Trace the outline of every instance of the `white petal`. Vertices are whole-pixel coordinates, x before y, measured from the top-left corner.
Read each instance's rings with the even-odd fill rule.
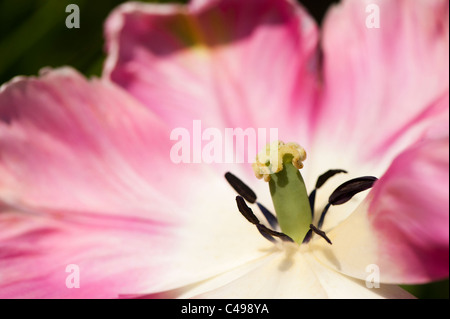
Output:
[[[211,170],[209,174],[206,170],[199,180],[191,182],[192,188],[185,191],[189,193],[191,203],[185,207],[179,207],[182,218],[180,222],[182,226],[174,231],[172,240],[174,249],[163,256],[155,256],[165,268],[165,276],[159,285],[150,287],[141,293],[154,293],[178,288],[202,281],[261,258],[266,255],[272,244],[261,236],[255,226],[247,221],[238,211],[235,200],[236,194],[224,177]],[[258,185],[267,186],[253,178],[255,185],[250,184],[259,195]],[[263,223],[263,218],[255,204],[250,206]],[[245,174],[233,171],[239,176],[245,176]]]
[[[262,298],[266,299],[279,298],[285,299],[302,298],[411,298],[412,296],[399,287],[390,285],[382,285],[378,288],[368,288],[365,282],[341,274],[319,263],[315,257],[309,252],[305,252],[303,248],[295,246],[288,249],[276,249],[268,256],[196,285],[192,290],[187,291],[178,297],[187,298]]]

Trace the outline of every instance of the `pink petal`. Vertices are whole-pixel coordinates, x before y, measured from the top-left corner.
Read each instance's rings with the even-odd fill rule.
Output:
[[[162,258],[169,247],[168,230],[149,220],[135,220],[131,218],[103,218],[93,215],[80,218],[78,213],[67,211],[58,211],[59,215],[56,219],[34,213],[13,211],[2,209],[0,213],[0,271],[0,298],[116,298],[122,294],[145,290],[157,283],[164,274]]]
[[[322,120],[320,126],[324,129],[319,134],[332,145],[336,139],[354,147],[358,157],[363,161],[378,161],[382,158],[389,163],[399,152],[412,143],[437,119],[448,119],[448,103],[442,103],[448,94],[449,82],[449,34],[448,1],[412,1],[404,0],[394,1],[384,0],[371,3],[357,0],[348,0],[331,9],[326,17],[323,32],[324,70],[324,87],[321,111]],[[377,10],[373,7],[379,8],[379,28],[369,28],[372,14]],[[332,128],[332,135],[326,128]]]
[[[45,72],[38,78],[17,78],[3,86],[0,91],[0,207],[0,289],[2,297],[116,297],[122,294],[146,291],[165,280],[162,271],[170,263],[166,260],[177,239],[172,228],[182,223],[187,216],[183,208],[192,198],[190,190],[195,189],[199,168],[174,164],[170,159],[170,133],[150,111],[113,84],[98,80],[87,81],[73,69],[65,68]],[[70,263],[80,266],[81,289],[67,289],[65,283],[68,274],[64,270]],[[187,185],[187,180],[191,181],[192,189],[182,189],[177,185]]]
[[[308,130],[308,125],[298,125],[298,118],[312,119],[313,115],[309,107],[302,108],[298,106],[311,105],[315,98],[317,74],[316,61],[317,30],[313,21],[305,12],[290,1],[268,0],[253,0],[243,1],[233,0],[229,1],[196,1],[189,7],[174,5],[124,4],[112,13],[106,24],[107,48],[109,54],[104,71],[106,76],[125,88],[173,126],[191,127],[192,119],[199,119],[211,126],[220,127],[279,127],[281,131],[290,131]]]
[[[375,186],[373,190],[373,198],[369,211],[369,216],[376,231],[386,244],[383,248],[383,253],[397,261],[400,267],[407,269],[403,275],[406,282],[421,282],[448,277],[449,269],[449,149],[449,137],[436,141],[419,143],[401,154],[393,163],[390,168]]]
[[[346,220],[328,234],[334,245],[328,247],[322,243],[315,250],[318,257],[324,262],[346,274],[363,279],[368,277],[367,267],[373,264],[379,267],[381,283],[423,283],[448,277],[449,267],[449,145],[449,139],[447,137],[434,140],[420,141],[399,155],[394,161],[386,173],[378,180],[366,199],[358,209]]]
[[[39,78],[19,78],[3,87],[0,97],[0,177],[0,196],[7,203],[18,205],[23,204],[54,209],[68,209],[73,211],[103,213],[111,215],[147,217],[148,211],[162,211],[161,204],[169,200],[181,202],[187,196],[173,191],[173,180],[168,177],[178,175],[181,168],[170,161],[170,132],[144,107],[113,84],[97,80],[89,82],[73,70],[67,68],[45,73]],[[160,216],[161,220],[168,220],[170,213]],[[190,178],[188,173],[179,179]],[[165,192],[172,189],[170,195]],[[195,173],[194,167],[190,172]]]

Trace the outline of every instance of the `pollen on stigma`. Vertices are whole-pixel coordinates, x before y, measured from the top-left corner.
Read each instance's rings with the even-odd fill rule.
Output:
[[[267,144],[264,150],[259,153],[256,157],[256,161],[252,165],[255,175],[259,179],[264,178],[265,182],[269,182],[272,174],[280,172],[283,168],[283,159],[287,154],[292,156],[291,162],[294,167],[298,169],[304,168],[303,161],[306,160],[306,152],[303,147],[296,143],[284,143],[281,141],[274,141],[274,142]]]

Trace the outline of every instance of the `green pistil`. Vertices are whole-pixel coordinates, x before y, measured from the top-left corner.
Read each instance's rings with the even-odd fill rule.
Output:
[[[254,166],[256,176],[268,180],[273,203],[279,224],[282,232],[292,238],[296,243],[301,244],[310,228],[310,225],[312,221],[311,210],[305,184],[298,167],[302,167],[301,161],[306,158],[306,154],[300,146],[292,143],[286,144],[280,142],[278,145],[279,157],[272,157],[268,161],[266,157],[263,163],[257,161]],[[268,167],[281,158],[282,163],[278,163],[278,169],[264,172],[255,170],[264,166]]]
[[[283,233],[291,237],[296,243],[301,244],[308,231],[312,220],[310,206],[306,188],[301,174],[299,170],[292,165],[292,155],[285,155],[283,162],[284,169],[277,173],[271,174],[271,178],[269,182],[270,191],[280,227]]]

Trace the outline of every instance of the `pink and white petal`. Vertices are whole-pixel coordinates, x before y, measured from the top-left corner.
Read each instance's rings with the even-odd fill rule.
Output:
[[[245,1],[229,0],[225,1],[197,1],[189,6],[141,4],[136,3],[124,4],[111,14],[106,23],[107,51],[108,55],[104,71],[105,76],[123,87],[173,126],[191,127],[193,119],[201,119],[206,125],[216,127],[264,128],[279,127],[279,137],[312,129],[307,125],[314,122],[314,111],[307,106],[312,104],[316,96],[317,66],[316,48],[318,35],[316,25],[303,9],[286,0],[251,0]],[[298,118],[304,118],[304,125],[298,124]]]
[[[305,164],[304,173],[305,181],[312,190],[317,177],[330,167],[337,167],[347,170],[349,174],[339,174],[331,179],[322,187],[318,191],[316,195],[316,203],[320,203],[316,207],[320,213],[326,204],[319,205],[322,203],[327,203],[329,195],[340,185],[346,181],[352,178],[369,175],[380,177],[384,174],[392,162],[391,156],[400,149],[393,147],[392,152],[387,150],[379,150],[379,154],[368,160],[361,161],[358,157],[365,152],[365,149],[370,148],[371,142],[368,141],[364,147],[347,143],[339,145],[331,143],[326,139],[318,139],[308,153],[309,158]],[[403,148],[411,144],[411,136],[418,135],[416,140],[448,138],[449,134],[449,107],[449,97],[448,92],[427,110],[427,114],[410,129],[415,132],[407,137],[398,137],[398,146]],[[333,207],[333,214],[328,214],[323,228],[327,231],[335,226],[349,216],[366,196],[368,193],[368,190],[357,195],[349,202],[344,205]],[[316,219],[321,215],[318,212]]]
[[[9,215],[2,214],[3,218],[27,224],[38,218],[39,222],[34,226],[32,234],[41,234],[48,251],[38,262],[43,265],[71,263],[67,255],[59,254],[60,248],[50,249],[51,243],[67,243],[66,254],[87,250],[80,238],[89,238],[81,227],[78,234],[74,225],[80,219],[96,222],[93,228],[98,244],[93,241],[92,253],[103,255],[103,241],[108,242],[112,232],[106,225],[112,220],[119,224],[123,219],[123,233],[115,234],[117,241],[123,240],[138,255],[130,258],[144,259],[149,268],[164,269],[164,275],[159,273],[157,277],[149,270],[149,284],[125,291],[114,291],[122,294],[157,291],[174,288],[204,279],[259,256],[261,251],[254,249],[266,241],[258,235],[248,240],[238,234],[256,235],[257,230],[245,221],[235,207],[234,192],[213,166],[173,162],[170,153],[173,143],[170,139],[170,131],[146,108],[116,85],[98,80],[87,81],[73,69],[65,68],[46,72],[40,78],[18,78],[2,87],[0,101],[0,202]],[[58,232],[55,240],[46,243],[46,223],[56,223],[69,232]],[[22,239],[27,243],[27,235],[16,234],[4,239],[17,245]],[[137,233],[135,242],[132,237],[141,222],[143,229],[149,224],[147,238]],[[36,262],[36,253],[26,255],[28,262],[21,261],[26,267]],[[107,269],[110,265],[93,258],[100,268]],[[15,267],[15,260],[10,259],[2,266]],[[126,268],[130,264],[117,262]],[[48,279],[50,275],[43,275],[42,280]],[[248,245],[239,245],[244,240]],[[113,246],[104,249],[113,251]],[[224,197],[229,199],[224,205]]]
[[[3,87],[0,96],[0,197],[4,202],[15,206],[23,204],[37,208],[66,209],[73,211],[133,216],[147,218],[147,211],[164,211],[160,207],[165,201],[165,212],[158,217],[161,221],[173,219],[175,210],[171,202],[181,203],[190,195],[173,190],[173,178],[183,169],[170,160],[170,133],[163,123],[138,102],[116,85],[99,80],[88,81],[72,69],[64,68],[46,72],[40,78],[17,78]],[[195,173],[195,167],[179,177],[179,181],[191,178]]]
[[[189,192],[177,192],[172,185],[174,177],[182,168],[175,165],[169,160],[169,133],[159,120],[137,101],[115,85],[97,80],[89,82],[69,67],[56,70],[47,70],[38,78],[19,77],[1,87],[0,95],[0,205],[2,261],[0,266],[2,275],[0,284],[5,297],[31,296],[40,297],[76,296],[91,297],[114,297],[128,289],[134,291],[159,279],[154,269],[164,269],[158,259],[148,256],[159,255],[173,247],[172,227],[182,222],[179,209],[171,199],[182,206],[189,198]],[[84,289],[69,291],[65,288],[64,267],[73,262],[83,267]],[[178,180],[192,178],[188,172]],[[136,268],[136,276],[126,274]],[[111,285],[108,291],[102,284]]]
[[[324,23],[322,44],[324,55],[323,72],[324,76],[323,97],[320,107],[320,139],[325,140],[331,145],[352,145],[347,151],[362,162],[375,161],[385,163],[385,169],[396,155],[414,142],[426,128],[422,123],[427,122],[429,127],[435,119],[446,119],[448,124],[448,103],[441,103],[448,99],[449,77],[449,26],[448,1],[434,0],[415,1],[403,0],[396,1],[382,0],[371,1],[347,0],[329,10]],[[378,16],[379,28],[371,27]]]
[[[228,185],[223,177],[211,174],[203,184],[196,189],[196,194],[192,195],[192,208],[186,207],[184,213],[185,221],[182,227],[177,228],[173,238],[177,240],[175,247],[165,254],[170,254],[170,263],[166,264],[164,281],[157,285],[153,285],[144,291],[134,292],[146,295],[150,294],[154,297],[174,297],[187,294],[193,286],[221,275],[229,271],[259,260],[270,253],[273,244],[261,236],[254,225],[249,223],[239,212],[236,206],[234,190]],[[254,212],[263,223],[263,218],[257,207],[253,207]],[[254,191],[260,191],[257,186]]]
[[[381,282],[390,283],[423,283],[448,277],[449,267],[449,176],[449,139],[447,137],[434,140],[420,141],[399,155],[384,175],[377,182],[367,197],[350,217],[328,233],[333,245],[328,245],[321,240],[316,241],[312,244],[316,255],[322,262],[346,274],[365,280],[371,273],[373,264],[378,267]]]
[[[120,217],[99,218],[96,214],[83,216],[69,212],[60,212],[62,216],[58,218],[53,218],[37,213],[11,211],[5,208],[0,211],[0,270],[0,298],[117,298],[122,294],[137,291],[143,291],[156,284],[164,274],[165,253],[170,247],[169,229],[149,220]]]

